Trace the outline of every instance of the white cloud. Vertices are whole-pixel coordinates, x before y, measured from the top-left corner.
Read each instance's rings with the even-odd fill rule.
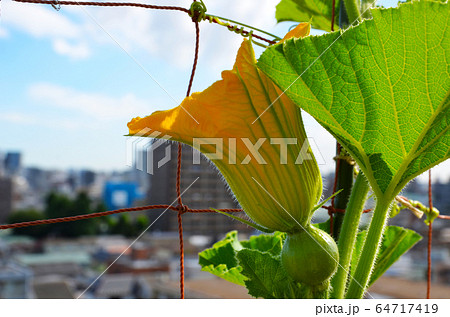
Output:
[[[8,111],[6,112],[0,112],[0,121],[10,123],[16,124],[22,126],[32,126],[47,127],[52,127],[58,130],[62,129],[67,130],[73,130],[81,127],[80,125],[72,120],[63,119],[55,120],[49,120],[42,116],[34,116],[30,114],[25,114],[21,112]]]
[[[73,21],[68,17],[55,11],[51,6],[46,6],[20,3],[9,1],[3,3],[2,10],[2,22],[5,27],[26,33],[36,38],[47,39],[51,41],[52,45],[56,52],[74,58],[79,58],[88,57],[88,51],[86,44],[78,43],[83,40],[83,31],[79,24]],[[69,44],[68,39],[76,43]]]
[[[5,26],[9,26],[20,30],[32,35],[33,36],[43,38],[61,37],[68,38],[76,38],[81,35],[79,26],[67,17],[57,12],[50,6],[46,6],[20,3],[9,1],[2,4],[2,21]]]
[[[13,112],[7,111],[9,112],[1,112],[0,115],[0,120],[6,122],[18,124],[33,124],[37,121],[33,117],[19,112]]]
[[[8,31],[4,28],[0,27],[0,38],[7,38],[9,35]]]
[[[70,88],[48,83],[38,83],[31,86],[28,91],[31,98],[40,103],[49,106],[56,107],[67,113],[68,110],[70,113],[86,115],[92,118],[99,120],[109,121],[118,119],[125,120],[129,120],[137,114],[148,114],[152,107],[145,101],[139,99],[131,93],[117,98],[98,93],[89,93],[80,91]]]
[[[126,51],[132,51],[137,49],[146,51],[153,54],[157,48],[156,35],[161,29],[154,22],[155,15],[145,9],[129,8],[121,8],[112,8],[108,9],[102,8],[71,8],[73,13],[79,16],[83,21],[83,29],[86,34],[92,41],[102,44],[112,44],[118,48],[116,43],[120,44]]]
[[[93,47],[108,45],[117,46],[117,42],[132,55],[142,52],[148,53],[151,57],[162,59],[182,69],[188,70],[192,64],[195,35],[194,26],[190,19],[185,13],[172,11],[150,10],[135,8],[118,8],[63,6],[61,11],[56,11],[50,6],[19,3],[9,1],[3,2],[2,19],[5,27],[22,31],[38,38],[44,38],[50,40],[56,53],[66,55],[73,58],[84,58],[89,57]],[[209,25],[207,21],[200,23],[201,33],[201,46],[200,55],[203,65],[215,71],[230,67],[234,60],[237,48],[242,39],[239,35],[234,34],[215,24]],[[274,13],[276,4],[280,0],[250,1],[230,0],[228,1],[207,1],[208,11],[223,16],[263,28],[269,28],[275,25]],[[191,1],[165,1],[164,5],[176,5],[189,8]]]
[[[56,52],[62,55],[66,55],[74,59],[80,59],[88,57],[91,55],[91,52],[88,45],[85,43],[81,42],[73,44],[64,39],[57,39],[53,41],[53,47]]]

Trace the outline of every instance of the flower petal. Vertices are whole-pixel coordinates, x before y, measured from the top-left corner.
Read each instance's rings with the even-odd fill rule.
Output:
[[[286,34],[282,40],[277,43],[282,43],[288,39],[295,37],[296,38],[302,38],[309,35],[311,27],[311,24],[306,22],[302,23],[300,23],[293,29]]]

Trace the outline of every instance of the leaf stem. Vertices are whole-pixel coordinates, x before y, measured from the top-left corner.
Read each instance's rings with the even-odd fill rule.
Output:
[[[364,246],[353,278],[350,283],[346,296],[346,298],[354,298],[359,299],[363,297],[365,291],[372,272],[381,241],[390,209],[391,201],[379,199],[376,206],[372,219]]]
[[[345,214],[338,243],[339,255],[339,265],[338,270],[332,280],[333,286],[332,298],[343,298],[345,293],[345,289],[348,277],[349,271],[353,250],[357,236],[358,228],[361,216],[367,196],[369,185],[363,173],[361,171],[357,177],[351,193],[350,199]]]
[[[361,15],[359,7],[360,7],[359,1],[355,0],[344,0],[344,2],[348,18],[348,20],[352,26],[354,22],[360,22],[361,20]]]

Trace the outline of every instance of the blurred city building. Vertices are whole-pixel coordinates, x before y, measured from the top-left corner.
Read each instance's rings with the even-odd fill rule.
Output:
[[[441,214],[450,215],[450,181],[444,183],[437,181],[439,182],[434,183],[433,186],[433,191],[434,207],[435,207],[439,210]]]
[[[32,289],[32,277],[33,275],[31,270],[12,261],[6,262],[0,261],[0,299],[14,299],[31,298],[33,290]]]
[[[183,203],[193,209],[226,208],[240,208],[217,169],[201,154],[199,163],[194,162],[193,155],[200,154],[190,146],[183,145],[181,160],[181,178],[180,183]],[[167,142],[155,148],[150,147],[148,151],[149,158],[147,168],[150,168],[152,173],[149,173],[150,183],[148,194],[148,204],[168,204],[177,205],[176,183],[178,143]],[[183,215],[183,229],[188,234],[200,234],[219,235],[229,231],[237,229],[243,232],[250,232],[251,228],[227,217],[214,213],[201,213]],[[178,227],[177,218],[166,214],[154,224],[155,228],[162,231],[177,231]],[[152,218],[155,219],[161,213],[155,211]],[[160,167],[161,162],[165,162]]]
[[[11,178],[1,177],[0,175],[0,223],[5,223],[10,214],[12,210],[13,194],[13,183]]]
[[[104,230],[98,235],[83,236],[76,238],[63,238],[57,235],[35,238],[17,235],[10,231],[0,231],[0,298],[110,298],[179,298],[179,242],[176,212],[169,211],[158,220],[134,243],[135,236]],[[14,152],[0,156],[0,222],[5,223],[9,215],[21,209],[30,208],[42,211],[46,205],[45,198],[51,191],[74,199],[81,192],[87,193],[94,205],[104,202],[111,209],[149,204],[176,204],[177,143],[164,143],[160,146],[150,150],[147,146],[136,151],[132,167],[121,171],[55,170],[21,166],[22,154]],[[198,252],[210,247],[228,231],[238,230],[246,240],[253,229],[217,213],[183,214],[185,262],[185,298],[249,298],[246,289],[223,280],[201,270],[198,262]],[[389,220],[389,224],[411,228],[421,234],[424,238],[388,270],[384,276],[372,286],[371,293],[380,298],[423,298],[426,289],[427,249],[427,226],[410,212],[405,210],[397,216]],[[202,156],[199,164],[194,164],[192,148],[183,145],[181,184],[183,203],[194,209],[223,208],[240,208],[215,167]],[[432,275],[432,297],[450,298],[450,231],[448,221],[438,220],[433,224]],[[450,183],[436,182],[433,188],[433,204],[444,214],[450,214]],[[427,204],[427,184],[413,181],[401,193],[407,197]],[[324,197],[328,197],[333,186],[333,175],[325,175],[324,180]],[[163,209],[129,214],[131,215],[148,215],[152,218],[150,223],[162,214]],[[325,210],[319,210],[314,217],[316,222],[326,221],[329,216]],[[363,225],[367,225],[371,213],[363,215]]]
[[[21,168],[21,153],[17,152],[8,152],[5,157],[4,160],[4,169],[7,175],[11,176],[20,174]]]
[[[108,209],[112,209],[127,208],[131,207],[135,205],[136,200],[142,198],[143,196],[138,189],[138,184],[130,182],[106,182],[104,189],[104,201]]]
[[[4,176],[5,174],[5,168],[4,163],[5,155],[1,150],[0,152],[0,177]]]

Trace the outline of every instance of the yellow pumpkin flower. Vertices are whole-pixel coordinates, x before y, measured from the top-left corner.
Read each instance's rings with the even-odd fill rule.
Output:
[[[219,169],[245,212],[252,220],[268,229],[289,232],[300,230],[297,222],[305,226],[311,218],[311,211],[320,198],[322,191],[322,182],[319,169],[308,143],[302,121],[300,109],[266,76],[257,68],[254,52],[250,41],[244,40],[238,52],[235,64],[232,70],[222,72],[222,79],[200,93],[195,93],[184,99],[180,106],[166,111],[158,111],[144,118],[134,118],[128,125],[130,135],[142,135],[142,131],[148,131],[147,136],[154,131],[161,132],[160,136],[169,135],[172,139],[192,146],[207,156]]]

